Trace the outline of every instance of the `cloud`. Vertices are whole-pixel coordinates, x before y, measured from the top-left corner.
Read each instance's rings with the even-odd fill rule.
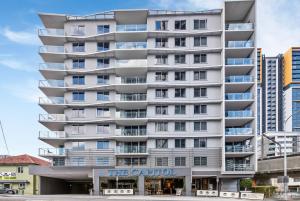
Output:
[[[10,27],[6,27],[1,30],[1,34],[9,40],[16,43],[24,45],[40,45],[40,42],[36,33],[32,32],[24,31],[14,31],[9,28]]]
[[[37,70],[34,67],[36,66],[35,62],[33,62],[23,61],[16,57],[15,57],[12,55],[6,54],[8,55],[0,55],[0,68],[3,67],[11,68],[12,69],[17,70],[21,70],[31,72]]]
[[[300,46],[300,11],[300,5],[299,0],[257,0],[257,46],[262,48],[264,53],[268,56],[275,56],[280,53],[284,53],[289,47],[294,46]],[[183,0],[178,2],[178,0],[152,0],[151,3],[157,6],[162,9],[179,10],[199,10],[208,9],[221,8],[223,0]]]

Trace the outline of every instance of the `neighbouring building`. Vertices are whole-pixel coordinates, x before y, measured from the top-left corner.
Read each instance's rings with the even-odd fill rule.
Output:
[[[16,193],[21,194],[39,194],[39,176],[29,174],[29,166],[41,166],[46,167],[51,164],[48,162],[32,156],[24,154],[25,155],[9,156],[0,158],[0,188],[6,188],[13,189]]]
[[[41,176],[40,183],[41,194],[64,193],[88,193],[91,188],[97,196],[105,189],[133,189],[136,194],[175,194],[175,189],[182,188],[185,195],[190,195],[197,189],[239,192],[239,179],[253,176],[257,168],[256,157],[256,69],[257,65],[255,7],[255,0],[232,1],[226,0],[223,9],[206,10],[197,12],[152,10],[118,10],[83,16],[41,13],[39,15],[45,27],[38,32],[43,45],[39,52],[44,62],[40,67],[40,71],[45,80],[40,81],[39,87],[46,97],[40,99],[39,105],[48,113],[40,115],[39,122],[51,131],[40,132],[40,139],[54,148],[40,148],[39,155],[52,160],[52,167],[33,167],[30,172]]]

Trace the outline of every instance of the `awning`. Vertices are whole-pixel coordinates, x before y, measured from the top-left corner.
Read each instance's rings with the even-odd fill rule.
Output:
[[[0,180],[0,183],[31,183],[27,180]]]

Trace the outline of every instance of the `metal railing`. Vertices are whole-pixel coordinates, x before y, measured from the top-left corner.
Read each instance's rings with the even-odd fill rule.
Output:
[[[254,165],[250,164],[233,164],[229,165],[226,165],[226,171],[254,171]]]
[[[59,122],[66,121],[66,116],[63,114],[40,114],[39,117],[39,121],[52,122]]]
[[[225,78],[225,82],[253,82],[254,78],[253,76],[247,75],[237,75],[233,76],[228,76]]]
[[[120,101],[145,101],[147,98],[147,94],[120,94]]]
[[[129,32],[142,31],[146,31],[147,29],[147,24],[126,24],[122,25],[117,25],[116,27],[116,31],[119,32]]]
[[[225,135],[249,135],[253,134],[253,129],[251,128],[245,128],[242,127],[238,128],[225,128]]]
[[[121,83],[126,84],[133,84],[146,83],[146,77],[122,77],[121,79]]]
[[[52,28],[48,28],[46,29],[38,29],[38,32],[39,36],[64,36],[65,34],[64,29],[56,29]]]
[[[48,98],[44,97],[39,97],[39,104],[64,104],[65,102],[65,101],[64,97],[46,97]]]
[[[146,118],[146,111],[121,111],[120,114],[120,118]]]
[[[253,23],[229,23],[228,25],[227,23],[225,28],[226,30],[235,31],[242,31],[253,30],[254,26]]]
[[[251,58],[227,58],[226,61],[226,65],[252,65],[254,64],[254,60]]]
[[[147,132],[147,129],[142,128],[138,129],[128,129],[122,128],[121,131],[121,135],[124,136],[145,136]]]
[[[39,83],[39,87],[65,87],[65,83],[64,80],[40,80]]]
[[[225,152],[253,152],[254,148],[253,150],[253,146],[244,146],[240,145],[228,146],[229,145],[225,146]]]
[[[117,146],[116,149],[116,153],[120,153],[120,154],[124,153],[133,154],[138,153],[136,154],[143,153],[147,153],[147,147],[145,146]]]
[[[253,98],[252,93],[226,93],[225,95],[225,99],[228,100],[248,100]]]
[[[253,116],[253,112],[250,110],[238,110],[236,111],[225,111],[225,117],[235,118],[236,117],[251,117]]]
[[[40,46],[39,51],[39,53],[65,53],[66,51],[65,52],[65,47],[63,46],[59,46],[48,45],[44,46]]]
[[[39,68],[41,70],[49,70],[47,69],[52,70],[64,70],[66,69],[64,63],[40,63]]]
[[[116,49],[143,49],[147,48],[147,42],[116,42]]]
[[[245,48],[254,47],[254,42],[250,40],[248,41],[227,41],[226,43],[226,47],[231,48]]]

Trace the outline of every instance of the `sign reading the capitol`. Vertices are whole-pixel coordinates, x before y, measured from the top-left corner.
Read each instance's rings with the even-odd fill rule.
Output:
[[[141,168],[143,169],[138,168],[135,168],[131,169],[110,169],[106,171],[105,172],[102,176],[107,176],[112,177],[123,176],[127,177],[128,176],[176,176],[176,173],[174,169],[168,168],[159,168],[161,169],[155,168]]]

